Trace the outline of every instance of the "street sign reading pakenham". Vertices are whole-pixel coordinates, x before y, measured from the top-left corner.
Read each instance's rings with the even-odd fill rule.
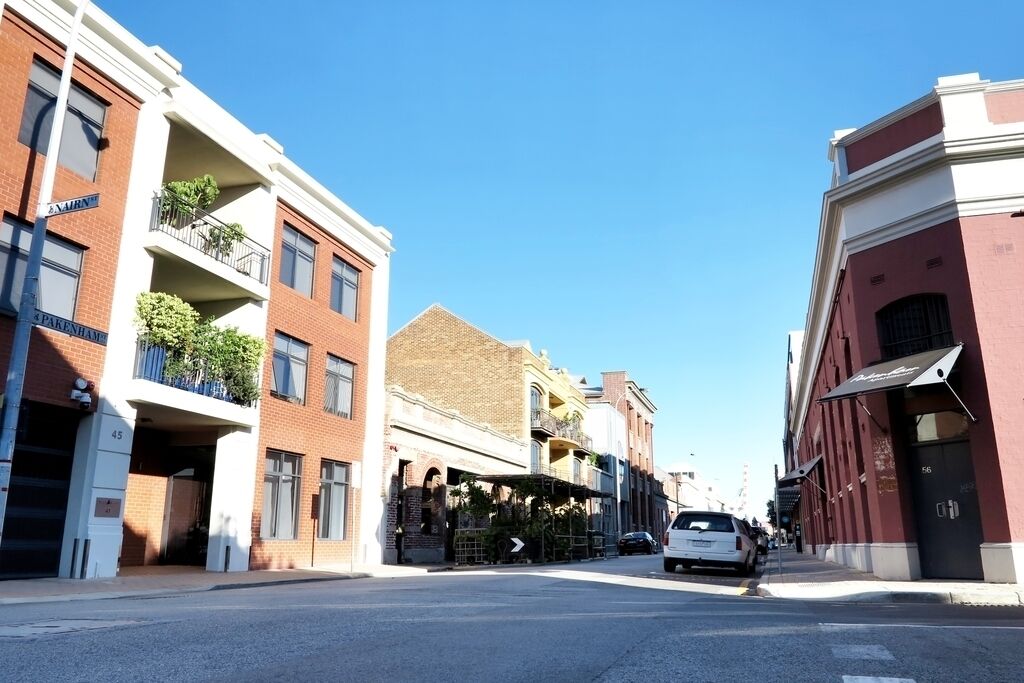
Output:
[[[50,314],[36,310],[33,319],[33,324],[74,336],[105,346],[108,338],[108,333]]]
[[[47,209],[46,216],[49,217],[82,210],[96,208],[99,203],[99,193],[95,194],[51,203],[47,204]]]

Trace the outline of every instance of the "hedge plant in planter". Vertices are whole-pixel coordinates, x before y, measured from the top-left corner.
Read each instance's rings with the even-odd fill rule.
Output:
[[[161,292],[142,292],[137,296],[135,316],[135,325],[139,332],[146,340],[145,356],[143,360],[143,377],[157,381],[163,381],[166,360],[169,355],[177,359],[183,359],[193,344],[200,315],[191,305],[174,295]]]
[[[246,237],[246,233],[242,225],[238,223],[229,223],[221,225],[214,224],[209,226],[207,235],[205,237],[205,251],[221,260],[227,259],[230,255],[234,244],[241,241]]]
[[[200,346],[210,377],[222,383],[227,397],[234,402],[241,405],[248,405],[259,399],[260,391],[256,379],[265,346],[264,339],[241,332],[235,327],[215,327],[209,319],[201,325],[199,338],[203,340]]]

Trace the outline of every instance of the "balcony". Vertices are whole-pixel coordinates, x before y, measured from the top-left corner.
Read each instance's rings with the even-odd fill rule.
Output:
[[[562,448],[580,451],[592,452],[593,448],[592,439],[582,431],[577,422],[556,421],[556,429],[552,441],[552,448]]]
[[[241,402],[230,393],[225,382],[211,371],[210,363],[205,358],[169,359],[167,350],[162,347],[151,344],[146,337],[140,337],[138,341],[133,378],[143,379],[215,399],[247,407],[255,406],[255,401]]]
[[[531,412],[531,433],[551,436],[555,436],[557,428],[557,420],[550,412],[540,409],[533,409]]]
[[[270,250],[240,234],[238,224],[226,224],[203,210],[193,207],[179,199],[174,193],[165,190],[156,197],[157,208],[154,212],[155,219],[150,230],[159,230],[264,285],[268,283]]]

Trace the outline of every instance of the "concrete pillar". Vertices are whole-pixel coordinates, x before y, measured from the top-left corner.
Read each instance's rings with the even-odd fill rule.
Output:
[[[206,567],[208,571],[246,571],[249,567],[249,554],[252,538],[252,521],[255,487],[263,484],[256,481],[256,463],[259,456],[256,430],[244,428],[226,428],[221,431],[217,441],[211,499],[209,538]]]

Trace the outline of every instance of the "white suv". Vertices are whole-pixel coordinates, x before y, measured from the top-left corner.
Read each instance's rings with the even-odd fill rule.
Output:
[[[677,566],[689,569],[696,565],[716,567],[731,567],[748,576],[756,569],[757,557],[756,545],[752,538],[749,525],[728,513],[686,511],[678,514],[663,538],[664,568],[666,572],[674,572]]]

